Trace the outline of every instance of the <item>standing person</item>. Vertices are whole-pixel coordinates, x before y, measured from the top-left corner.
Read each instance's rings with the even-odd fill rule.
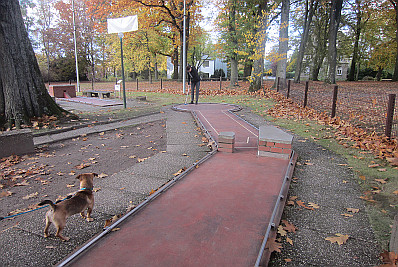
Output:
[[[194,90],[196,87],[196,99],[195,104],[198,104],[199,93],[200,85],[200,77],[195,67],[191,66],[192,65],[187,65],[186,70],[187,70],[188,78],[188,85],[191,85],[191,104],[195,103],[194,102]]]

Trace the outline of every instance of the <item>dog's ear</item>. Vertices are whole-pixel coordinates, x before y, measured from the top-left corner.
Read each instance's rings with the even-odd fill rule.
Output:
[[[93,173],[91,174],[95,177],[98,177],[98,174],[97,173]]]
[[[83,174],[78,174],[80,175],[76,176],[76,179],[82,180],[81,179],[83,176]]]

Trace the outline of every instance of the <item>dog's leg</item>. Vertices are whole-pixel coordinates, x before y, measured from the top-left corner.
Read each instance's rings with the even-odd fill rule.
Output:
[[[49,217],[48,216],[47,214],[46,217],[46,224],[44,230],[44,237],[47,238],[49,236],[48,231],[50,224],[51,226],[51,221]]]
[[[54,217],[54,221],[53,222],[57,230],[56,235],[56,237],[60,238],[63,241],[67,241],[71,238],[63,236],[61,233],[63,230],[66,224],[66,217],[57,217],[59,218]]]
[[[64,228],[64,225],[58,225],[57,228],[56,236],[62,240],[63,241],[67,241],[71,238],[63,236],[61,233],[61,232]]]
[[[91,213],[93,209],[92,207],[88,207],[87,210],[87,214],[86,219],[88,222],[92,222],[94,220],[91,216]]]

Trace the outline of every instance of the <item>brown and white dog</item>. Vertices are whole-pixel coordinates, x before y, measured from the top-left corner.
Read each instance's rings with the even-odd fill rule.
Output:
[[[53,222],[57,230],[56,235],[63,241],[67,241],[71,238],[62,236],[61,232],[65,228],[67,218],[75,214],[80,213],[83,218],[86,218],[87,221],[93,221],[93,218],[91,218],[91,213],[93,209],[94,204],[93,185],[93,178],[99,176],[95,173],[87,173],[81,174],[75,178],[80,180],[80,190],[71,198],[61,202],[55,205],[51,200],[45,200],[37,205],[42,206],[48,204],[50,205],[50,208],[46,214],[46,224],[44,230],[44,237],[49,237],[48,230],[49,227]],[[87,208],[87,215],[84,214]]]

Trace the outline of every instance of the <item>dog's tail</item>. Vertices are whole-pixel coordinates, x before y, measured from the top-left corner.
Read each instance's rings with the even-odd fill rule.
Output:
[[[39,206],[43,206],[48,204],[49,206],[50,204],[51,209],[55,210],[56,206],[51,200],[45,200],[41,202],[37,205]]]

